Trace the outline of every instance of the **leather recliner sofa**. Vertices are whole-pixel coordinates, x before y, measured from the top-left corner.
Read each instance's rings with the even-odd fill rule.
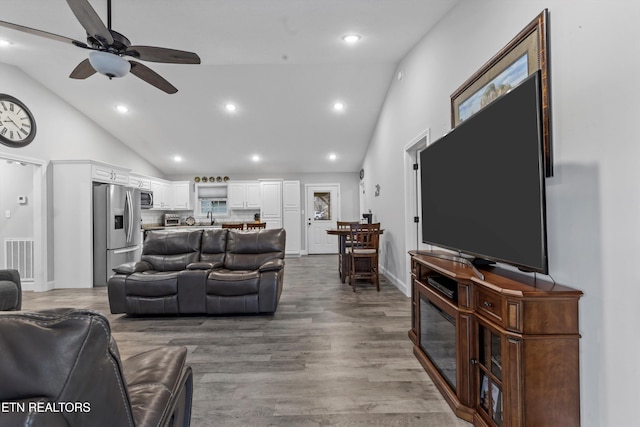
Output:
[[[111,313],[142,314],[223,314],[272,313],[276,311],[283,285],[284,262],[286,234],[284,229],[267,229],[247,231],[224,229],[209,229],[177,232],[156,231],[148,232],[143,245],[141,261],[124,264],[114,269],[115,273],[108,281],[108,293]]]
[[[0,416],[0,427],[36,426],[62,426],[177,427],[190,425],[193,386],[192,371],[186,363],[186,347],[165,347],[152,350],[121,360],[107,320],[102,314],[88,310],[54,309],[32,313],[7,313],[0,315],[0,347],[3,351],[0,366],[0,401],[2,405]]]
[[[22,300],[22,290],[20,276],[18,271],[14,269],[10,269],[6,270],[0,270],[0,310],[5,311],[21,310]]]

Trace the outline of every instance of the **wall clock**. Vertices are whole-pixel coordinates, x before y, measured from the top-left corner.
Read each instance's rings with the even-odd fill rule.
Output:
[[[36,124],[33,116],[29,109],[19,100],[6,94],[0,94],[0,143],[10,147],[17,148],[26,146],[33,141],[36,133]]]
[[[364,177],[364,169],[361,169],[359,175],[360,179],[363,179]]]

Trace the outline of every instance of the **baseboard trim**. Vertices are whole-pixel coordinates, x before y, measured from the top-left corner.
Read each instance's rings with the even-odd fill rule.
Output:
[[[409,287],[405,283],[392,273],[383,266],[380,266],[380,272],[395,286],[406,296],[409,297],[410,295]]]

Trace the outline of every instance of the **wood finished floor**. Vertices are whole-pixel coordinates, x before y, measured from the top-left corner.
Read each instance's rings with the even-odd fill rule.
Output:
[[[388,426],[465,427],[470,425],[455,416],[413,354],[407,332],[410,326],[410,300],[383,278],[380,292],[365,282],[359,283],[356,294],[338,279],[336,256],[308,256],[286,260],[284,288],[277,312],[271,316],[133,318],[109,313],[105,288],[65,290],[56,290],[40,293],[24,292],[23,311],[59,307],[89,308],[106,314],[123,358],[158,346],[183,345],[189,349],[188,362],[194,371],[194,393],[192,427],[223,426]]]

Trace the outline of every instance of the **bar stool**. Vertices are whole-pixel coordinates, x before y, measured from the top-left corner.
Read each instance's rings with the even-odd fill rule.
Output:
[[[361,279],[368,279],[375,285],[378,292],[380,291],[379,280],[379,270],[378,266],[380,223],[366,224],[352,223],[350,226],[351,246],[347,248],[347,252],[349,259],[349,283],[355,293],[356,287],[356,280]]]

